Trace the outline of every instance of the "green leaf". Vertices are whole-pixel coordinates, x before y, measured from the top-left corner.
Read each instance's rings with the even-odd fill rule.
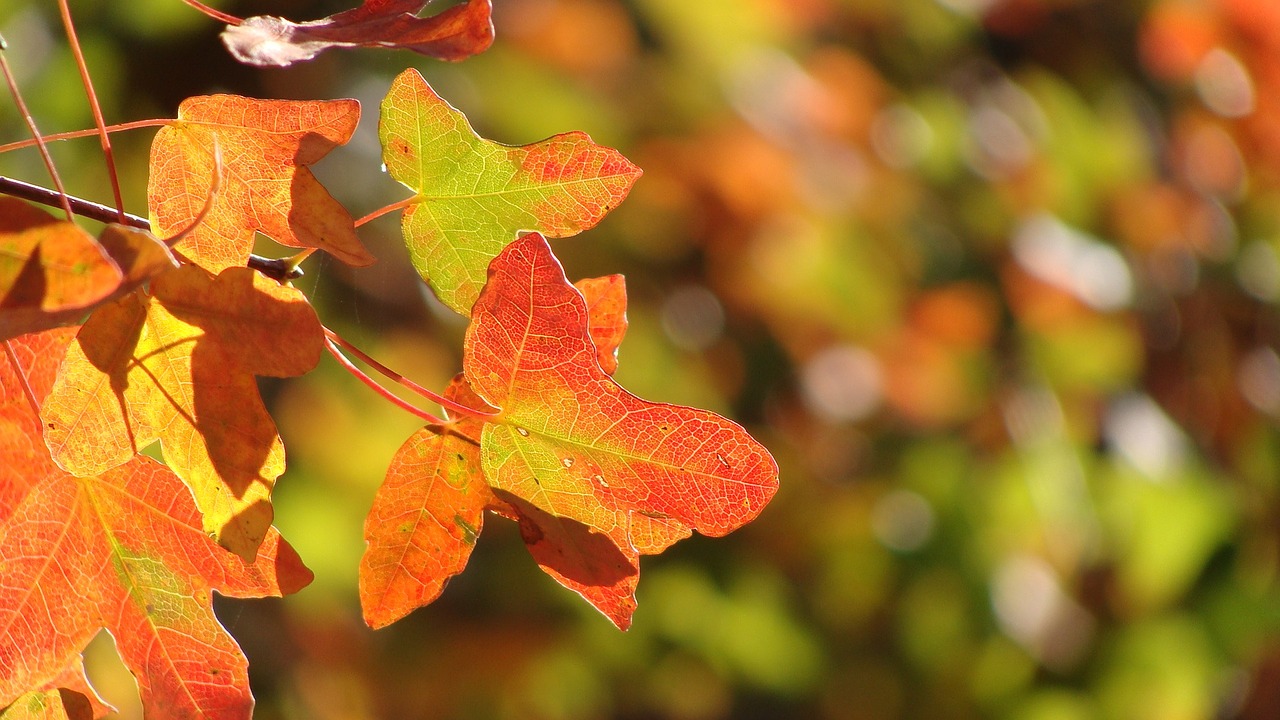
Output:
[[[615,150],[595,144],[584,132],[570,132],[517,148],[479,138],[463,114],[439,97],[416,70],[408,69],[394,81],[382,105],[380,131],[384,162],[391,176],[417,193],[403,215],[404,239],[414,266],[445,304],[467,315],[484,285],[489,264],[520,230],[535,230],[551,237],[566,237],[592,227],[625,198],[641,171]]]

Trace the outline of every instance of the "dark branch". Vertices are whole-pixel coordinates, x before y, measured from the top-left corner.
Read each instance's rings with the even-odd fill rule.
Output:
[[[0,175],[0,192],[51,207],[61,207],[61,196],[56,191]],[[304,274],[301,268],[289,264],[287,259],[273,259],[251,254],[246,265],[280,282],[301,278]],[[68,201],[73,212],[77,215],[105,223],[117,223],[121,218],[115,208],[68,195]],[[124,213],[124,224],[150,231],[150,225],[147,219],[138,216]]]

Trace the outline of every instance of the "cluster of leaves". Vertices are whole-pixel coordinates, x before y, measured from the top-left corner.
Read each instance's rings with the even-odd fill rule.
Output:
[[[84,680],[78,653],[100,628],[109,629],[137,679],[148,717],[248,717],[252,709],[245,658],[212,614],[210,591],[237,597],[284,596],[310,583],[311,573],[274,528],[270,492],[284,470],[284,447],[254,378],[299,376],[315,367],[325,349],[373,385],[341,352],[350,345],[323,326],[303,292],[247,266],[256,232],[302,252],[290,265],[319,250],[357,268],[375,261],[356,235],[356,222],[307,169],[354,133],[361,107],[354,101],[282,101],[219,95],[188,98],[153,141],[147,195],[150,230],[110,223],[98,238],[15,197],[0,199],[0,586],[0,717],[98,717],[103,707]],[[387,209],[403,209],[403,238],[417,270],[447,306],[469,318],[462,371],[442,395],[421,391],[449,411],[448,420],[417,410],[427,423],[397,453],[364,527],[368,548],[359,572],[365,621],[378,628],[433,600],[466,563],[487,511],[515,520],[537,564],[624,629],[631,623],[640,555],[656,554],[693,532],[721,536],[755,518],[777,489],[778,468],[767,451],[738,425],[710,412],[638,399],[611,379],[626,326],[626,287],[619,275],[570,283],[546,240],[590,229],[626,196],[640,171],[620,154],[575,131],[519,148],[486,141],[412,69],[397,77],[381,106],[380,134],[386,170],[415,194]],[[428,18],[417,18],[421,0],[368,0],[360,7],[309,24],[264,17],[234,23],[223,36],[236,57],[261,64],[288,64],[334,46],[391,46],[455,61],[485,48],[492,39],[488,0],[473,1]],[[163,464],[142,454],[158,440]]]

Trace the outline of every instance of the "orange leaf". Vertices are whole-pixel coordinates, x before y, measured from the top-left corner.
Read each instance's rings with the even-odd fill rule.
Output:
[[[58,313],[82,314],[85,309],[106,298],[119,286],[123,278],[120,270],[93,237],[73,223],[55,217],[21,200],[0,195],[0,340],[58,325],[58,321],[48,322],[46,318]]]
[[[381,47],[405,49],[424,55],[450,61],[458,61],[487,49],[493,41],[490,0],[470,0],[464,5],[452,7],[434,16],[421,18],[415,16],[430,0],[367,0],[360,6],[316,21],[297,23],[274,16],[252,16],[237,26],[229,26],[222,34],[223,43],[238,61],[257,66],[284,66],[311,59],[324,50],[335,47]]]
[[[492,494],[479,473],[478,422],[464,416],[443,432],[427,427],[412,435],[394,457],[365,522],[364,533],[368,548],[360,564],[359,587],[365,621],[373,628],[384,627],[439,596],[449,578],[463,570],[483,524],[483,510],[493,502]],[[471,395],[460,375],[445,393],[452,399],[465,403]]]
[[[101,627],[113,632],[122,659],[137,678],[148,717],[249,718],[252,706],[245,657],[212,614],[210,590],[234,597],[281,596],[309,584],[312,575],[273,529],[268,534],[256,561],[250,564],[217,546],[201,529],[200,515],[183,483],[163,466],[142,456],[100,475],[76,478],[58,469],[40,443],[37,410],[29,404],[25,411],[6,402],[2,417],[29,437],[24,450],[6,457],[7,463],[24,469],[31,487],[0,525],[0,668],[0,707],[35,689],[66,685],[64,672]],[[48,338],[27,336],[8,342],[19,365],[0,355],[0,397],[26,396],[25,384],[36,391],[57,355],[33,355]]]
[[[30,467],[8,459],[47,456],[41,436],[40,419],[33,414],[32,404],[43,402],[54,381],[60,357],[75,334],[74,328],[61,328],[37,334],[26,335],[0,342],[0,370],[10,365],[10,353],[24,371],[23,377],[15,376],[0,384],[0,458],[7,460],[0,463],[0,524],[6,520],[36,481],[36,475]]]
[[[95,307],[123,296],[158,274],[178,265],[167,246],[145,230],[118,224],[107,224],[97,242],[73,224],[59,221],[43,212],[24,203],[6,207],[8,198],[0,197],[0,218],[18,224],[32,219],[40,229],[21,233],[8,249],[23,246],[23,235],[43,235],[27,254],[25,263],[0,301],[0,340],[80,322]],[[4,260],[6,235],[0,230],[0,289],[6,287]]]
[[[0,711],[0,720],[100,720],[116,710],[106,704],[89,683],[84,671],[82,659],[78,653],[71,664],[58,676],[38,689],[23,694],[8,707]]]
[[[507,247],[490,266],[488,284],[474,307],[464,346],[464,371],[477,395],[503,412],[499,420],[485,425],[481,439],[481,462],[489,485],[551,516],[573,521],[607,536],[624,558],[657,553],[696,530],[711,536],[723,535],[753,519],[777,490],[778,468],[769,453],[737,424],[708,411],[644,401],[626,392],[601,370],[589,333],[587,308],[583,297],[568,282],[544,237],[530,232]],[[604,591],[610,605],[600,608],[622,627],[629,621],[628,597]]]
[[[600,365],[606,374],[612,375],[617,369],[617,352],[628,327],[626,312],[627,301],[624,276],[620,274],[580,280],[573,284],[583,295],[586,302],[589,319],[589,332],[591,340],[597,349]]]
[[[155,278],[149,295],[137,293],[99,309],[90,317],[67,352],[62,371],[43,409],[46,440],[60,468],[79,476],[97,475],[121,464],[158,438],[169,466],[190,486],[205,517],[205,527],[225,547],[250,560],[272,520],[269,492],[284,468],[284,452],[277,431],[259,396],[254,376],[286,377],[306,373],[318,363],[323,338],[317,316],[300,291],[280,285],[247,268],[229,268],[215,278],[196,266],[185,266]]]
[[[229,95],[188,97],[179,107],[178,119],[155,135],[151,151],[148,202],[152,230],[162,236],[170,236],[193,225],[206,203],[215,170],[214,135],[222,155],[223,181],[206,217],[174,249],[212,272],[245,264],[252,249],[255,230],[288,247],[322,249],[351,265],[364,266],[375,261],[355,235],[353,221],[346,209],[327,192],[307,167],[350,139],[359,119],[359,103],[354,100],[318,101],[259,100]]]

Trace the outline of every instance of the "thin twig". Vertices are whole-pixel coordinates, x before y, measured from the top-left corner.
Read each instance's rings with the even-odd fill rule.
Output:
[[[0,153],[36,146],[41,142],[50,142],[98,136],[100,131],[96,128],[82,130],[70,131],[41,136],[37,139],[18,141],[0,145]],[[152,127],[162,127],[173,123],[174,119],[155,118],[107,125],[106,129],[108,133]]]
[[[106,129],[106,124],[89,73],[86,61],[72,21],[68,0],[59,0],[60,13],[69,44],[76,62],[81,78],[98,131],[119,220],[123,222],[125,213],[123,199],[110,139]]]
[[[417,407],[397,396],[365,373],[356,366],[343,354],[334,341],[326,338],[326,349],[344,368],[380,395],[397,406],[424,420],[431,425],[441,426],[446,425],[445,421]]]
[[[235,16],[224,13],[214,8],[208,6],[196,0],[183,0],[183,2],[210,17],[226,24],[236,26],[243,24],[244,20]]]
[[[195,218],[190,221],[186,227],[162,241],[171,251],[176,251],[175,246],[202,224],[211,211],[222,187],[222,154],[217,134],[210,135],[212,142],[213,170],[210,189],[205,195],[205,202]]]
[[[0,67],[11,94],[31,134],[60,197],[60,203],[66,214],[68,222],[73,220],[73,215],[64,186],[55,166],[47,147],[24,100],[8,63],[6,54],[7,44],[2,36],[0,36]]]
[[[498,418],[501,414],[482,411],[461,404],[421,386],[398,373],[386,367],[327,327],[322,328],[327,338],[375,369],[381,374],[390,379],[448,410],[461,415],[465,415],[483,420],[492,420]]]
[[[151,227],[147,219],[123,212],[123,220],[114,208],[73,196],[66,196],[69,204],[76,215],[106,223],[119,223],[150,231]],[[48,206],[59,207],[61,197],[56,191],[0,175],[0,192]],[[304,271],[295,265],[291,265],[288,258],[279,259],[250,255],[246,265],[279,282],[294,280],[304,276]]]

